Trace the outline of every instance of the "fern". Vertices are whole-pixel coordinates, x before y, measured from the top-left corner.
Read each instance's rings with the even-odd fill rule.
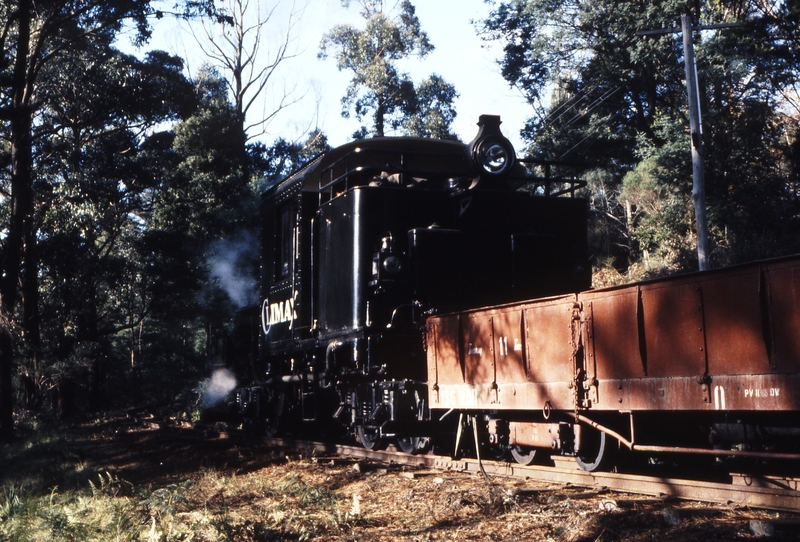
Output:
[[[184,494],[194,482],[191,480],[187,480],[179,484],[171,484],[163,488],[160,488],[149,493],[139,504],[144,507],[151,516],[156,517],[172,516],[177,512],[180,505],[190,503]]]
[[[91,488],[92,494],[94,497],[103,496],[116,497],[130,491],[133,487],[131,483],[112,474],[107,471],[106,470],[104,478],[102,473],[98,475],[99,479],[99,484],[95,485],[93,481],[89,479],[89,484]]]
[[[19,495],[19,489],[14,484],[9,486],[3,486],[2,500],[0,500],[0,520],[4,521],[11,518],[23,508],[22,502]]]

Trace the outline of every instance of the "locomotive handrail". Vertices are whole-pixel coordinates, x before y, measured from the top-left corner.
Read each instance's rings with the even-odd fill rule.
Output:
[[[445,175],[450,173],[456,176],[463,176],[465,172],[458,172],[458,162],[451,168],[438,170],[407,167],[408,158],[412,156],[417,157],[429,156],[435,157],[439,160],[451,158],[461,160],[462,152],[443,152],[439,149],[432,151],[403,149],[395,150],[384,148],[359,147],[347,153],[328,166],[320,173],[319,182],[320,203],[335,198],[334,189],[339,186],[343,194],[350,186],[348,182],[354,173],[363,174],[370,171],[425,177],[432,175]],[[368,155],[380,155],[397,158],[393,161],[387,160],[382,164],[370,163]],[[343,174],[333,177],[335,169],[343,167]],[[322,200],[327,191],[328,200]],[[356,157],[364,159],[355,160]]]
[[[456,178],[472,176],[468,166],[463,160],[464,156],[463,152],[449,152],[401,149],[397,150],[381,148],[358,147],[341,156],[321,171],[318,180],[319,203],[322,204],[335,198],[355,185],[352,181],[355,175],[367,177],[372,171],[379,177],[399,174],[402,185],[408,176],[424,178],[452,176]],[[543,165],[545,169],[545,177],[526,175],[513,175],[507,179],[512,187],[532,186],[535,192],[545,197],[576,196],[576,192],[587,185],[586,181],[570,177],[554,177],[550,176],[551,166],[567,165],[557,162],[547,161],[529,157],[517,159],[520,163],[528,165],[533,164]],[[447,165],[442,165],[440,169],[414,167],[409,165],[411,157],[419,158],[428,156],[435,157],[439,162],[453,160]],[[358,180],[358,184],[366,184],[373,179]],[[370,159],[370,155],[382,157],[380,161]]]
[[[320,191],[322,191],[332,187],[342,181],[346,182],[354,173],[364,174],[365,173],[376,172],[393,174],[398,173],[409,173],[409,171],[401,168],[393,164],[387,164],[381,167],[375,166],[359,166],[352,170],[349,170],[325,184],[321,184],[322,176],[320,178]],[[327,168],[324,173],[332,170],[332,168]],[[345,184],[345,192],[347,188]]]
[[[551,166],[557,166],[578,167],[578,164],[559,162],[528,157],[517,160],[525,165],[534,164],[544,166],[545,173],[544,177],[533,176],[524,178],[525,183],[534,187],[542,186],[545,197],[557,197],[568,194],[574,198],[576,191],[587,186],[587,182],[573,177],[566,177],[562,176],[556,177],[551,176]],[[563,185],[565,184],[569,186],[553,191],[554,185]]]
[[[577,190],[587,186],[587,182],[581,180],[570,178],[522,178],[523,182],[521,186],[531,186],[535,189],[541,186],[545,197],[559,197],[567,194],[571,197],[575,197]],[[554,185],[565,185],[569,185],[565,188],[554,190]]]
[[[407,157],[414,156],[431,156],[440,159],[445,158],[462,159],[462,153],[442,153],[441,150],[437,151],[405,150],[394,150],[382,148],[365,148],[359,147],[347,153],[325,168],[320,174],[318,188],[320,196],[320,205],[345,192],[351,187],[349,180],[356,174],[364,175],[370,172],[394,174],[427,178],[433,175],[445,176],[448,172],[444,170],[440,170],[406,167]],[[387,161],[381,164],[368,164],[369,160],[353,160],[358,156],[365,156],[371,154],[398,157],[396,162]],[[343,167],[343,172],[334,178],[334,170]],[[452,175],[459,176],[458,167],[452,167]],[[333,192],[338,188],[337,195]],[[462,170],[461,175],[465,174]]]

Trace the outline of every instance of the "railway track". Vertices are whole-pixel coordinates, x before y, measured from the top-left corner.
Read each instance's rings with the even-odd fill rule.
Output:
[[[800,479],[796,478],[736,473],[731,473],[723,480],[711,481],[649,475],[602,472],[587,472],[579,468],[572,458],[555,458],[555,466],[525,466],[509,462],[470,458],[453,459],[438,455],[411,455],[391,450],[370,450],[354,445],[345,445],[289,439],[266,439],[269,444],[325,456],[337,456],[434,469],[451,472],[482,473],[488,476],[508,477],[548,483],[553,483],[650,496],[663,499],[674,499],[726,505],[732,507],[746,507],[800,513]]]
[[[611,472],[588,472],[580,468],[572,457],[553,457],[554,466],[529,465],[525,466],[514,462],[472,458],[454,459],[448,456],[429,454],[412,455],[398,451],[392,446],[385,450],[370,450],[358,445],[337,444],[292,438],[265,438],[260,439],[264,444],[302,452],[309,455],[361,459],[382,463],[432,469],[444,472],[460,472],[519,479],[649,496],[665,500],[682,500],[725,505],[731,507],[746,507],[759,509],[800,513],[800,478],[785,476],[748,474],[732,472],[713,481],[687,478]],[[239,431],[223,432],[209,431],[193,427],[200,438],[251,438]],[[164,428],[159,424],[152,424],[157,428]]]

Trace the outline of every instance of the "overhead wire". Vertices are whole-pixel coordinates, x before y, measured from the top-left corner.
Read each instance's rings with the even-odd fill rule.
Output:
[[[581,92],[576,94],[558,106],[547,115],[542,121],[543,128],[556,122],[564,116],[565,114],[579,106],[591,94],[601,86],[602,82],[598,82]],[[584,118],[619,91],[627,82],[623,81],[611,89],[607,90],[575,115],[562,126],[565,128],[571,126]],[[589,131],[589,133],[576,144],[562,154],[559,158],[560,159],[567,155],[593,135],[597,128],[597,126]]]
[[[617,92],[624,85],[621,83],[614,88],[607,91],[593,102],[589,105],[585,111],[581,112],[565,124],[565,126],[569,126],[580,120],[587,115],[607,99]]]
[[[558,121],[561,117],[579,105],[579,103],[598,88],[601,83],[597,83],[579,93],[575,94],[567,100],[560,104],[543,119],[543,123],[554,122]],[[574,99],[574,103],[570,104]]]

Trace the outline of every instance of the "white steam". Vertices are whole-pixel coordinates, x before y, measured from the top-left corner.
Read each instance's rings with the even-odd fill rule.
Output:
[[[258,253],[258,240],[254,235],[248,232],[241,232],[231,239],[217,241],[211,245],[207,261],[211,277],[217,281],[221,289],[226,293],[238,309],[257,302],[257,288],[251,263]]]
[[[229,393],[236,387],[237,383],[236,379],[232,372],[223,368],[214,371],[211,377],[202,382],[200,389],[200,404],[203,409],[211,408],[222,402]]]

